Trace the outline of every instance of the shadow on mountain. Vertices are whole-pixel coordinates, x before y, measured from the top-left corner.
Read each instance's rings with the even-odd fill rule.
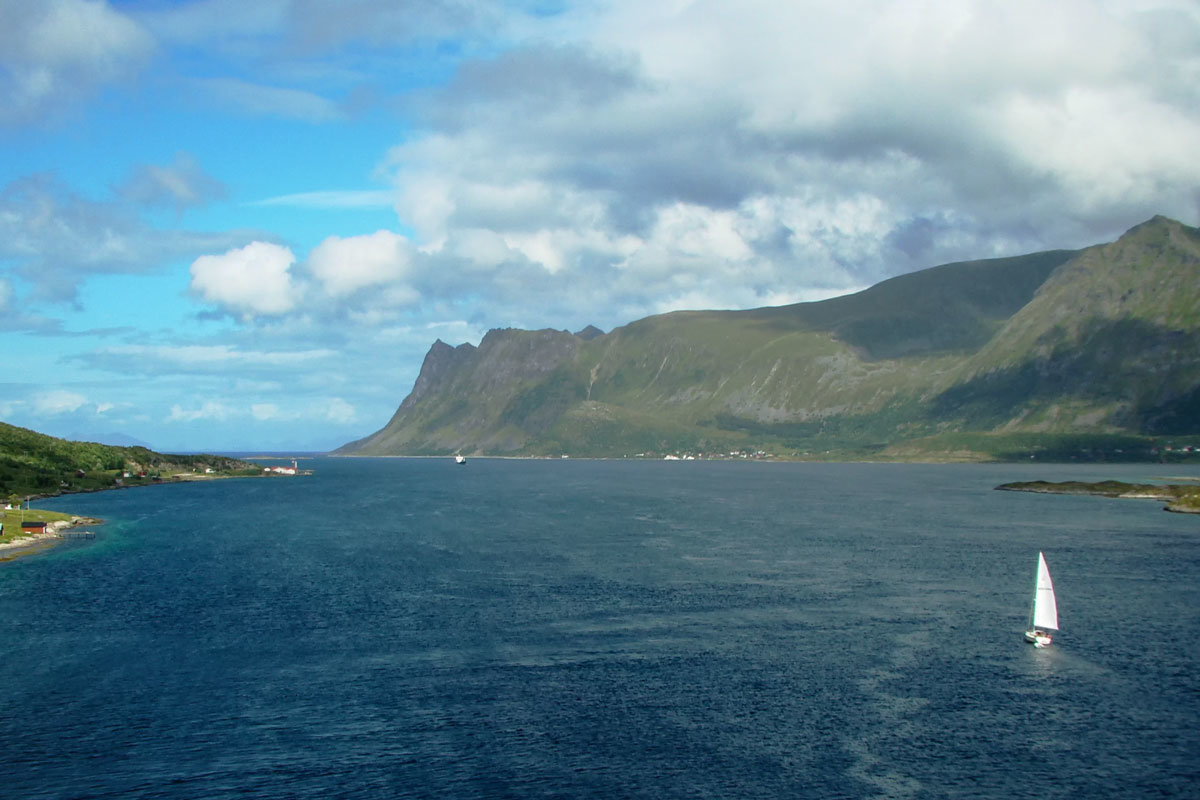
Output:
[[[1049,352],[1045,357],[980,375],[939,394],[926,410],[929,421],[969,420],[973,428],[1002,425],[1030,410],[1076,401],[1083,405],[1112,408],[1110,422],[1123,428],[1147,434],[1169,434],[1191,432],[1200,416],[1200,389],[1186,382],[1200,363],[1200,333],[1171,330],[1135,319],[1092,324],[1076,336],[1058,328],[1041,340],[1035,350]]]
[[[1081,251],[1059,250],[1023,256],[949,264],[889,279],[861,292],[818,302],[752,310],[745,314],[786,331],[804,329],[829,332],[843,342],[857,349],[864,359],[878,360],[956,352],[972,352],[987,343],[1008,319],[1030,301],[1052,272]]]

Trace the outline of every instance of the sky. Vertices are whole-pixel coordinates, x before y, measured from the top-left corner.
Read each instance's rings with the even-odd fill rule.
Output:
[[[331,449],[381,428],[407,394],[433,341],[476,344],[492,328],[610,329],[651,314],[683,309],[738,309],[824,299],[941,263],[1103,243],[1156,214],[1200,224],[1200,5],[1193,0],[829,0],[609,0],[431,0],[408,2],[357,0],[0,0],[0,421],[74,439],[144,443],[169,452]]]

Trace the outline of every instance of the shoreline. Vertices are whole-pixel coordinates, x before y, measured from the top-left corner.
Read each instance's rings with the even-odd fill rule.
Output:
[[[1189,486],[1174,485],[1132,484],[1119,481],[1089,482],[1072,481],[1052,482],[1038,480],[1006,483],[995,487],[996,490],[1025,492],[1043,494],[1104,497],[1115,499],[1154,500],[1167,504],[1162,509],[1167,512],[1187,514],[1200,514],[1200,505],[1196,504],[1195,489]]]
[[[0,563],[12,561],[22,556],[43,552],[58,545],[62,540],[59,534],[63,531],[85,525],[103,525],[105,520],[87,516],[74,515],[68,520],[59,520],[48,522],[46,531],[39,534],[31,534],[0,543]],[[181,483],[242,478],[287,477],[269,473],[258,473],[246,475],[204,474],[200,473],[178,473],[162,480],[62,491],[53,494],[29,495],[28,499],[33,501],[69,495],[93,493]],[[311,475],[311,471],[306,471],[301,475]]]
[[[296,476],[261,473],[257,472],[244,475],[228,474],[176,473],[158,480],[148,480],[87,488],[71,488],[52,493],[20,495],[31,501],[67,496],[169,485],[169,484],[250,478],[311,476],[312,470],[300,471]]]
[[[0,563],[11,561],[22,556],[45,551],[54,547],[64,540],[59,536],[62,532],[79,526],[103,524],[103,520],[93,517],[73,516],[67,520],[60,520],[47,523],[45,532],[21,537],[5,542],[0,542]]]

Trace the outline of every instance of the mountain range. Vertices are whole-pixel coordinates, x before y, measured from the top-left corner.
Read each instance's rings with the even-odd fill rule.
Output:
[[[818,302],[736,311],[682,311],[648,317],[604,333],[590,326],[582,331],[497,329],[486,333],[479,345],[433,343],[411,392],[382,430],[339,448],[338,454],[419,455],[630,456],[764,454],[792,458],[956,459],[1164,457],[1200,440],[1200,230],[1157,216],[1129,230],[1115,242],[1085,248],[948,264],[895,277],[857,293]]]

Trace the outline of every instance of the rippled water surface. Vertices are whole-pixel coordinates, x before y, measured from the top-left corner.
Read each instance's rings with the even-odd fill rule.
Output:
[[[171,485],[56,499],[43,505],[106,518],[96,538],[0,565],[0,796],[16,798],[459,798],[1196,797],[1200,789],[1200,517],[1159,512],[1156,503],[994,492],[1006,480],[1200,475],[1200,469],[1177,467],[930,466],[554,461],[317,459],[313,477]],[[1038,550],[1044,550],[1057,587],[1062,631],[1051,648],[1037,651],[1021,642]]]

